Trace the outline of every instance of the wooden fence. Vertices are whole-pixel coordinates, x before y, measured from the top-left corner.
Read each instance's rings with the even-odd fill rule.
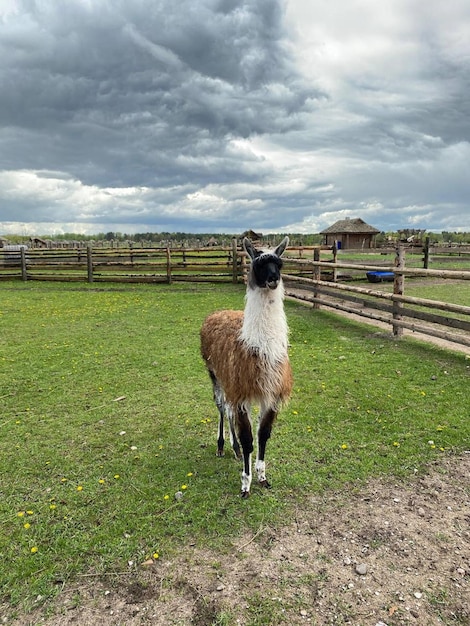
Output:
[[[311,279],[304,276],[286,274],[284,278],[286,285],[286,294],[293,298],[312,303],[314,308],[325,307],[359,316],[391,325],[394,335],[400,337],[405,329],[450,341],[466,346],[470,346],[470,306],[462,305],[405,295],[405,279],[419,277],[427,279],[444,279],[453,281],[470,280],[470,271],[436,270],[405,267],[405,257],[404,248],[400,246],[396,250],[396,255],[393,265],[386,266],[382,265],[376,266],[336,262],[334,264],[320,260],[318,252],[313,261],[298,260],[294,263],[310,266],[313,270],[314,275]],[[380,288],[380,283],[376,283],[374,287],[366,287],[337,282],[338,271],[345,270],[366,274],[375,270],[381,273],[392,275],[393,285],[393,292],[388,292]],[[326,280],[322,271],[327,270]]]
[[[178,280],[199,281],[232,281],[237,282],[241,273],[242,257],[234,245],[228,248],[212,249],[172,249],[166,247],[142,249],[128,248],[94,248],[90,247],[75,249],[24,249],[5,251],[0,250],[0,279],[20,278],[24,280],[111,282],[126,282],[171,283]]]
[[[470,280],[470,270],[436,270],[405,266],[404,248],[380,252],[384,260],[363,264],[341,262],[336,250],[325,247],[291,247],[285,260],[284,273],[287,296],[311,303],[314,308],[325,307],[390,324],[395,336],[400,336],[405,329],[437,337],[470,347],[470,306],[455,304],[405,295],[405,279],[417,277],[428,279],[442,278],[451,281]],[[0,280],[23,280],[62,281],[171,283],[179,281],[243,283],[246,273],[246,258],[234,239],[231,246],[212,248],[125,248],[35,249],[29,250],[18,245],[17,249],[0,250]],[[384,290],[381,284],[359,286],[353,282],[365,281],[366,273],[374,270],[393,273],[393,292]],[[387,253],[393,252],[392,262],[387,257]]]
[[[207,248],[162,247],[144,248],[111,248],[29,249],[23,246],[11,246],[9,250],[0,248],[0,280],[20,279],[26,281],[32,280],[53,281],[124,282],[169,283],[180,281],[205,282],[243,282],[246,272],[246,256],[238,246],[235,238],[230,246]],[[290,273],[299,276],[312,276],[312,268],[302,265],[295,266],[288,261]],[[312,248],[308,249],[292,247],[289,253],[303,259],[306,254],[312,259]]]

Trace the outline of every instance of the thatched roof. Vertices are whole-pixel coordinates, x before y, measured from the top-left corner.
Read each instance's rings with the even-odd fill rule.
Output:
[[[350,234],[371,234],[371,235],[380,233],[380,231],[359,218],[352,219],[346,218],[338,221],[329,227],[319,233],[324,235],[329,234],[345,233]]]
[[[246,231],[241,235],[242,238],[247,237],[252,240],[260,240],[263,238],[263,234],[259,233],[257,233],[251,229]]]

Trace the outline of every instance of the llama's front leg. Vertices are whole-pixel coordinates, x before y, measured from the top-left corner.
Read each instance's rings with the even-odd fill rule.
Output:
[[[242,449],[243,459],[242,484],[241,494],[242,498],[248,498],[250,494],[250,490],[252,478],[251,469],[251,455],[253,451],[253,440],[251,424],[249,412],[245,407],[238,406],[236,410],[236,424],[238,435]]]
[[[277,415],[277,410],[271,407],[267,408],[261,407],[258,429],[258,449],[255,467],[260,485],[270,489],[271,485],[266,478],[265,463],[265,454],[267,442],[271,435],[272,427],[274,421]]]

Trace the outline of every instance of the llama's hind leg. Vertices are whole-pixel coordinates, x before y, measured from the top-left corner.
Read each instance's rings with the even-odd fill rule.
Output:
[[[224,454],[224,444],[225,440],[224,435],[224,420],[226,411],[225,398],[224,392],[217,378],[212,370],[209,370],[209,374],[213,385],[213,394],[214,400],[219,412],[218,434],[217,445],[217,456],[222,457]]]
[[[265,458],[266,446],[267,442],[271,435],[272,427],[274,421],[277,415],[277,409],[273,407],[267,407],[261,406],[258,429],[258,448],[255,466],[259,483],[266,488],[270,488],[271,486],[266,477]]]
[[[240,445],[237,436],[234,423],[234,417],[232,408],[230,404],[226,404],[226,412],[228,419],[230,440],[235,456],[237,460],[242,460],[242,455]]]
[[[249,409],[239,405],[236,409],[235,417],[238,437],[242,448],[243,458],[242,483],[241,496],[245,498],[249,497],[252,478],[251,469],[251,457],[253,450],[253,439],[250,416]]]

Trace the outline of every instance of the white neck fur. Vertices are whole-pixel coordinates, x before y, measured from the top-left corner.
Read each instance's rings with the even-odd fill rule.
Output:
[[[243,326],[241,332],[241,339],[248,348],[256,349],[260,356],[264,357],[272,364],[283,361],[287,358],[288,342],[288,327],[283,304],[284,296],[284,287],[282,281],[275,290],[255,288],[255,289],[248,288],[246,294]]]

